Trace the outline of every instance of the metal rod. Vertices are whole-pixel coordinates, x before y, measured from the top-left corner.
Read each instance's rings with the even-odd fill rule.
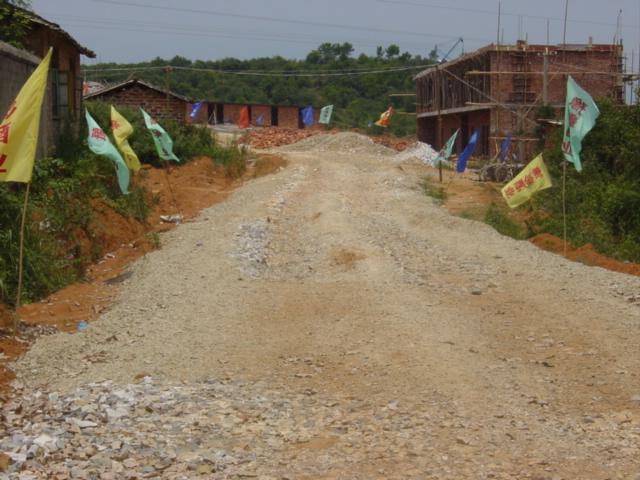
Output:
[[[441,73],[438,65],[436,65],[436,73],[434,85],[435,95],[434,100],[436,104],[437,113],[436,128],[436,134],[435,143],[438,149],[442,148],[441,141],[442,143],[442,132],[441,130],[442,126],[441,103]],[[438,163],[439,178],[439,182],[442,184],[443,180],[442,163],[440,160]]]
[[[543,105],[547,106],[548,102],[548,76],[549,70],[548,53],[548,49],[545,49],[543,56]]]
[[[566,47],[566,41],[567,23],[569,0],[566,0],[565,3],[564,25],[563,30],[563,47],[567,48]]]
[[[562,192],[562,197],[563,219],[563,254],[566,258],[567,254],[567,225],[566,202],[566,185],[567,165],[567,161],[563,159],[563,169]]]

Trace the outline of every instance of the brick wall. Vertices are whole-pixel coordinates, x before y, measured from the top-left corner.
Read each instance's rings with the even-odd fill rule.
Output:
[[[92,100],[102,101],[113,104],[117,106],[125,106],[136,109],[141,107],[153,117],[159,120],[164,119],[172,119],[179,122],[184,123],[190,112],[189,105],[186,101],[180,99],[169,95],[167,101],[167,95],[163,93],[139,84],[133,84],[117,90],[94,96]]]
[[[548,58],[548,103],[555,108],[555,117],[562,120],[566,93],[567,72],[570,72],[575,81],[596,99],[606,97],[622,102],[623,91],[617,77],[613,74],[620,73],[620,52],[607,45],[594,45],[589,48],[574,50],[551,49]],[[493,109],[491,121],[491,155],[495,155],[503,139],[508,133],[520,130],[525,133],[514,144],[511,151],[522,156],[524,160],[531,158],[537,152],[537,143],[534,132],[536,126],[537,110],[542,103],[543,75],[524,75],[525,84],[520,80],[520,89],[530,92],[522,97],[513,94],[517,89],[517,77],[510,75],[493,75],[491,79],[492,96],[500,102],[512,105],[512,112],[502,109]],[[491,63],[493,71],[513,71],[516,64],[526,72],[543,72],[544,59],[541,48],[534,47],[534,51],[527,50],[527,54],[518,58],[514,52],[503,53],[500,57],[496,52],[491,52]]]
[[[278,126],[284,128],[295,129],[299,128],[299,107],[291,107],[279,106],[278,109]]]
[[[263,126],[271,126],[271,107],[267,105],[251,105],[251,121],[252,125],[257,125],[256,121],[259,116],[263,114],[264,120]]]
[[[58,72],[66,76],[66,89],[61,82],[59,89],[65,89],[67,108],[57,106],[53,89],[52,97],[48,108],[52,110],[52,138],[57,141],[68,119],[74,131],[78,132],[80,124],[84,122],[84,116],[82,110],[82,79],[80,73],[80,53],[77,47],[68,40],[62,33],[37,24],[29,33],[25,39],[25,48],[37,56],[42,58],[47,54],[49,47],[53,47],[53,53],[50,68],[49,80],[53,88],[56,84]]]
[[[209,119],[208,108],[208,102],[203,102],[201,107],[198,113],[195,118],[191,118],[191,113],[195,104],[196,103],[187,103],[187,119],[189,123],[198,124],[207,124]]]
[[[237,104],[224,104],[224,123],[228,123],[237,124],[240,117],[240,113],[242,109],[245,105]]]

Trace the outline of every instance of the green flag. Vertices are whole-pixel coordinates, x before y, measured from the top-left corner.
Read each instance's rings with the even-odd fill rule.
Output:
[[[110,141],[106,134],[86,110],[86,119],[88,126],[89,133],[88,140],[88,145],[91,151],[98,155],[105,156],[114,162],[118,179],[119,186],[123,194],[128,194],[128,188],[130,176],[128,167],[116,148]]]
[[[451,156],[457,137],[459,130],[458,129],[449,139],[446,144],[439,152],[434,162],[435,166],[439,165],[439,163],[447,160]]]
[[[181,161],[177,157],[173,152],[173,141],[161,125],[141,108],[142,113],[145,121],[146,126],[151,133],[159,156],[163,160],[173,160],[177,162]]]
[[[590,95],[585,91],[569,75],[567,83],[567,93],[565,110],[564,129],[564,136],[562,146],[563,153],[566,161],[573,163],[579,173],[582,169],[580,155],[582,148],[582,140],[593,127],[600,112],[596,104]]]
[[[334,106],[333,105],[330,105],[323,107],[320,112],[319,123],[322,124],[328,125],[330,122],[332,115]]]

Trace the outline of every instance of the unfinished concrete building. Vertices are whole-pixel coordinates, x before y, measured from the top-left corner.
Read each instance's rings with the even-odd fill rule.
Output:
[[[555,110],[555,118],[561,120],[564,107],[566,82],[569,74],[596,99],[606,97],[622,103],[624,94],[622,45],[602,44],[568,45],[530,45],[520,40],[516,45],[491,45],[448,62],[430,68],[416,75],[418,138],[438,149],[458,129],[457,153],[463,148],[476,128],[481,131],[475,155],[492,156],[496,154],[502,141],[508,134],[512,134],[514,151],[524,160],[535,151],[537,139],[534,134],[539,108],[543,105],[551,105]]]

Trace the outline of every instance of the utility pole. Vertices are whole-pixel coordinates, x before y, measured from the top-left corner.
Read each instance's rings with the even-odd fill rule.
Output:
[[[435,90],[435,95],[434,99],[436,103],[437,115],[436,138],[436,142],[437,148],[442,149],[442,127],[441,104],[441,74],[438,63],[436,65],[436,70],[434,90]],[[442,183],[443,181],[442,160],[438,161],[439,178],[439,182]]]
[[[543,104],[544,106],[548,105],[548,81],[549,65],[548,60],[549,54],[548,47],[545,48],[543,55]]]

